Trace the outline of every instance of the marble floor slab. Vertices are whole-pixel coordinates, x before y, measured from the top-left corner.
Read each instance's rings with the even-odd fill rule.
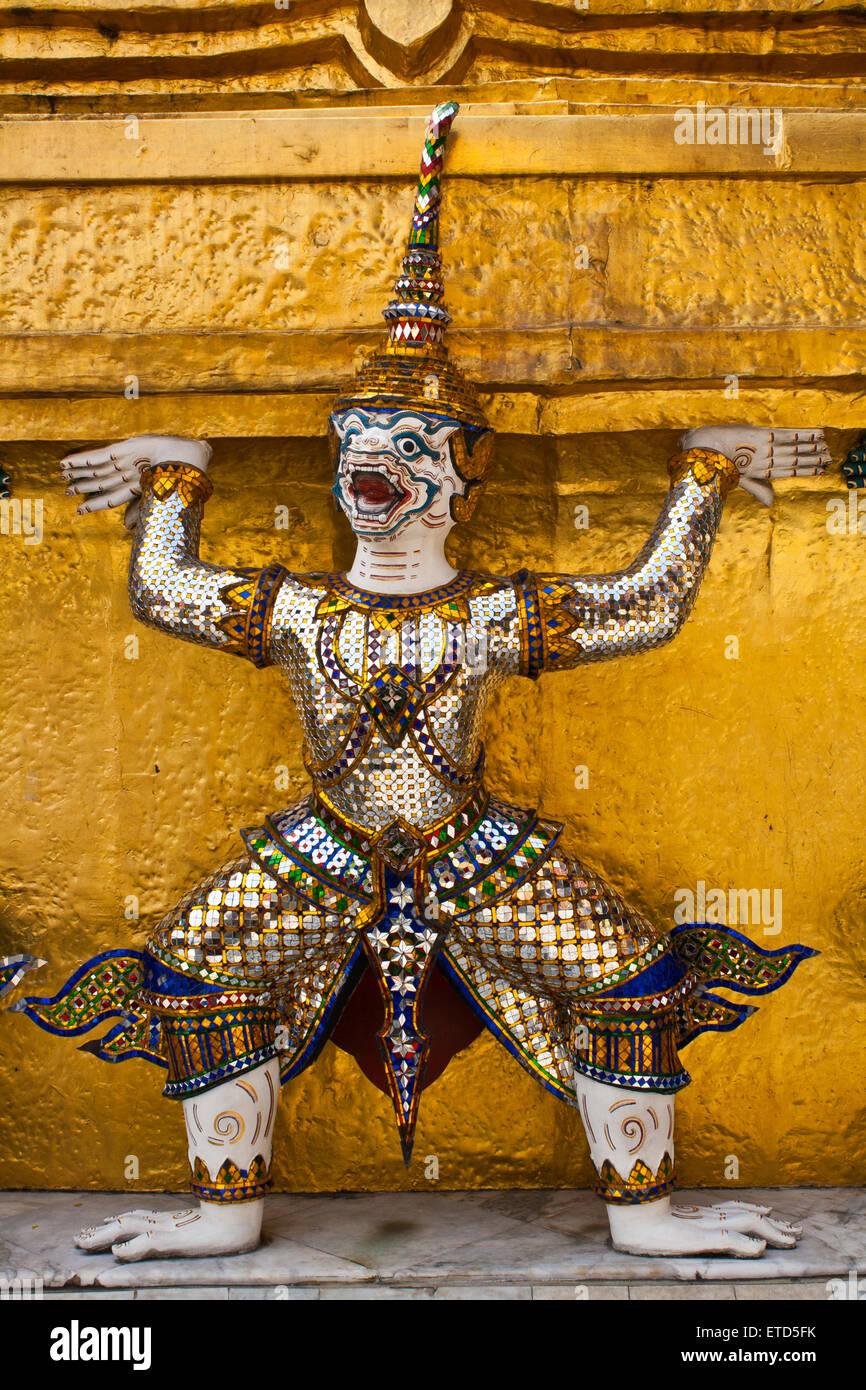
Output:
[[[847,1288],[866,1272],[866,1191],[860,1188],[737,1191],[738,1199],[770,1204],[783,1216],[802,1221],[805,1234],[796,1250],[769,1251],[759,1261],[712,1257],[669,1260],[621,1255],[611,1248],[604,1210],[594,1195],[584,1191],[507,1191],[305,1195],[275,1195],[267,1199],[263,1244],[256,1252],[231,1257],[118,1264],[110,1254],[89,1255],[74,1248],[73,1233],[129,1208],[181,1209],[178,1197],[100,1193],[0,1192],[0,1280],[34,1278],[46,1292],[131,1291],[150,1297],[187,1290],[190,1297],[232,1298],[254,1296],[308,1298],[384,1297],[491,1298],[788,1297],[779,1290],[801,1288],[790,1297],[830,1297],[828,1281],[835,1279]],[[724,1201],[731,1193],[679,1194],[683,1201]]]
[[[604,1281],[577,1285],[456,1284],[421,1286],[382,1284],[360,1284],[304,1286],[187,1286],[108,1290],[99,1288],[48,1290],[41,1295],[46,1300],[78,1306],[82,1303],[113,1301],[183,1302],[192,1301],[296,1302],[325,1301],[524,1301],[605,1302],[637,1301],[764,1302],[828,1302],[832,1296],[826,1280],[753,1281],[749,1283],[687,1282],[668,1284],[652,1280],[622,1284]]]

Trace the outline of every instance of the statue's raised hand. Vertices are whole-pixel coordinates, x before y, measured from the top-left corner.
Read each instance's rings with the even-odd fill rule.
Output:
[[[767,429],[736,425],[732,426],[711,426],[691,430],[681,438],[681,447],[685,450],[692,448],[706,448],[716,450],[734,462],[740,470],[740,486],[769,506],[773,499],[771,479],[819,475],[825,471],[832,460],[821,430]]]
[[[165,462],[186,463],[205,473],[213,451],[207,442],[172,436],[141,435],[98,448],[67,455],[60,464],[62,478],[70,484],[67,488],[67,496],[82,496],[86,499],[77,508],[78,514],[83,515],[94,511],[125,506],[124,522],[130,528],[135,525],[138,515],[138,500],[141,491],[140,472],[146,467]]]

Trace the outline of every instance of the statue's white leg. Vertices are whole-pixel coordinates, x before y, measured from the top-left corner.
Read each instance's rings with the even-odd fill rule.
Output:
[[[75,1240],[79,1248],[89,1251],[111,1250],[118,1260],[126,1262],[159,1257],[209,1256],[239,1253],[257,1248],[260,1238],[265,1191],[269,1183],[273,1136],[280,1086],[279,1062],[273,1058],[253,1069],[199,1094],[185,1098],[182,1103],[187,1130],[193,1192],[199,1198],[198,1206],[169,1214],[137,1209],[107,1220],[102,1226],[83,1230]]]
[[[770,1217],[771,1208],[734,1201],[713,1206],[689,1207],[673,1204],[670,1192],[673,1181],[674,1141],[674,1096],[608,1084],[579,1075],[576,1079],[578,1103],[593,1163],[599,1175],[598,1192],[606,1200],[613,1246],[621,1252],[637,1255],[683,1256],[705,1254],[723,1254],[750,1259],[762,1255],[768,1245],[784,1249],[795,1245],[802,1228]]]

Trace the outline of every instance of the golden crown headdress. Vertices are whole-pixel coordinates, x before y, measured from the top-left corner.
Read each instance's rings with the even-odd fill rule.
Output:
[[[357,405],[367,409],[409,407],[463,424],[464,436],[457,448],[456,466],[468,482],[483,480],[489,456],[489,425],[475,388],[449,358],[444,332],[452,320],[443,303],[442,261],[439,252],[439,216],[442,198],[441,183],[447,137],[460,106],[451,100],[434,108],[427,126],[408,244],[393,297],[383,312],[389,331],[385,347],[363,362],[351,390],[340,398],[334,408],[336,414]],[[469,506],[458,509],[467,515]]]

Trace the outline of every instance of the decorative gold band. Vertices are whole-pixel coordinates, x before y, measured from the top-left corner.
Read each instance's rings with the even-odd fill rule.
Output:
[[[213,484],[204,473],[190,465],[176,462],[166,462],[144,468],[141,473],[142,494],[146,496],[149,491],[160,500],[165,500],[176,490],[186,506],[195,501],[207,502],[213,491]]]
[[[206,1166],[200,1157],[196,1156],[192,1171],[192,1191],[199,1198],[206,1201],[221,1203],[234,1203],[257,1200],[265,1196],[272,1184],[270,1173],[270,1163],[259,1154],[252,1161],[248,1170],[241,1169],[230,1159],[224,1160],[215,1178],[211,1178]]]
[[[450,360],[445,351],[392,355],[386,349],[385,353],[376,354],[362,364],[352,388],[335,403],[334,412],[339,413],[355,406],[370,409],[414,408],[481,429],[489,427],[475,387]]]
[[[416,834],[424,846],[427,859],[437,858],[454,845],[459,844],[468,832],[483,816],[489,800],[489,794],[483,782],[478,782],[469,792],[465,800],[445,818],[416,832],[412,827],[404,827],[409,834]],[[331,802],[323,789],[314,783],[311,810],[331,832],[357,852],[369,855],[371,844],[381,835],[357,822],[348,820]]]
[[[657,1172],[653,1173],[649,1166],[640,1159],[636,1162],[627,1179],[622,1178],[608,1159],[603,1163],[593,1190],[607,1202],[619,1205],[636,1205],[659,1200],[673,1191],[675,1179],[673,1160],[667,1152],[663,1156]]]
[[[714,478],[718,478],[720,495],[724,498],[728,492],[738,485],[740,475],[737,466],[724,455],[714,450],[703,448],[693,448],[674,455],[668,463],[672,487],[691,474],[700,485],[707,486]]]

